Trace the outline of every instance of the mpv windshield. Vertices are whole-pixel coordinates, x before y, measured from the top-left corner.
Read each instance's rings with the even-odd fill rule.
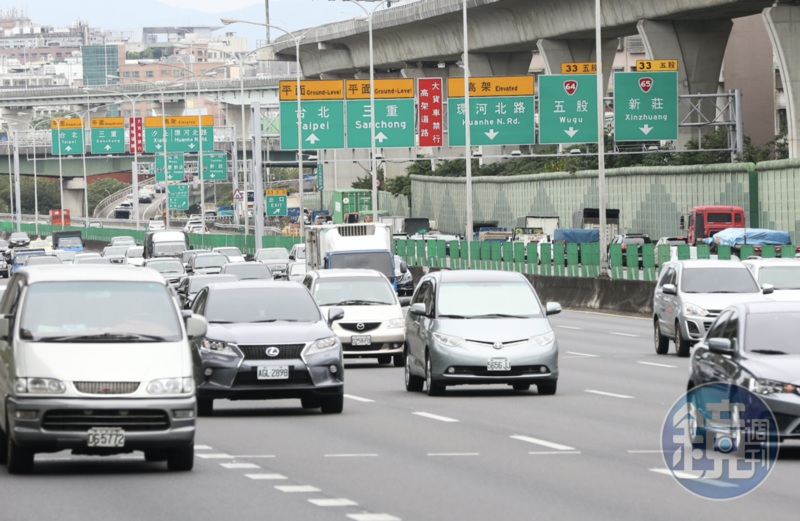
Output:
[[[337,278],[329,280],[318,280],[314,288],[314,297],[320,306],[374,305],[392,305],[396,304],[394,291],[388,281],[377,278]]]
[[[764,267],[759,272],[759,284],[772,284],[776,290],[793,290],[800,289],[800,266],[784,266],[780,267]]]
[[[228,262],[228,258],[225,255],[219,254],[217,255],[199,255],[195,258],[194,265],[195,268],[199,268],[220,267],[224,265]]]
[[[756,293],[760,291],[753,277],[747,269],[729,268],[692,268],[683,270],[681,288],[684,293]]]
[[[155,270],[163,274],[166,273],[184,273],[184,269],[183,265],[179,260],[175,259],[176,260],[166,260],[148,263],[147,267]]]
[[[463,283],[442,283],[439,294],[438,307],[439,315],[462,317],[529,317],[541,315],[541,307],[531,287],[523,282],[465,282]]]
[[[266,290],[262,288],[244,289],[238,289],[212,291],[209,296],[204,315],[210,323],[244,323],[281,321],[304,322],[315,322],[320,320],[318,309],[308,292],[303,288],[278,288]]]
[[[263,250],[256,253],[256,260],[260,261],[267,260],[289,260],[289,253],[284,249],[276,249],[274,250]]]
[[[393,280],[395,276],[392,257],[388,252],[384,253],[379,253],[368,253],[338,254],[330,256],[330,269],[373,269],[385,275],[389,280]]]

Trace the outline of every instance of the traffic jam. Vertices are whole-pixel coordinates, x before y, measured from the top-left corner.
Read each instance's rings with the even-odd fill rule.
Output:
[[[200,249],[190,245],[188,232],[163,229],[146,231],[141,245],[131,236],[115,236],[98,252],[87,246],[81,231],[66,230],[38,239],[16,231],[0,242],[0,274],[9,279],[0,302],[0,346],[6,367],[0,374],[0,459],[14,475],[32,471],[36,454],[69,451],[76,455],[111,455],[142,451],[147,462],[165,462],[170,471],[192,470],[197,417],[212,417],[224,401],[296,400],[297,406],[327,414],[343,413],[348,365],[366,360],[376,372],[383,366],[403,368],[403,380],[386,380],[384,385],[439,397],[458,385],[502,385],[512,393],[556,395],[560,376],[558,337],[549,318],[562,312],[560,303],[542,301],[529,275],[512,271],[446,269],[412,271],[395,252],[393,226],[382,222],[330,223],[307,225],[304,242],[291,249],[263,247],[250,256],[231,246]],[[670,260],[660,264],[652,301],[655,353],[691,358],[686,389],[721,381],[741,386],[762,397],[776,417],[781,441],[800,438],[800,349],[793,334],[800,319],[800,258],[682,258],[674,252]],[[742,214],[718,210],[691,213],[688,237],[665,237],[656,241],[674,249],[744,233]],[[511,240],[548,241],[576,230],[546,229],[531,220]],[[612,244],[635,245],[656,242],[644,234],[613,234]],[[751,233],[749,244],[771,245],[786,239],[764,231]]]

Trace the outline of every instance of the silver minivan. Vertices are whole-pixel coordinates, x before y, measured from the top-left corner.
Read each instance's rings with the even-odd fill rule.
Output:
[[[69,450],[78,455],[106,455],[144,451],[146,461],[166,461],[171,470],[193,469],[196,403],[189,339],[205,336],[207,326],[204,318],[180,311],[163,277],[158,272],[125,266],[92,266],[47,266],[19,269],[10,281],[0,304],[0,440],[0,460],[6,463],[11,474],[31,471],[36,453]]]

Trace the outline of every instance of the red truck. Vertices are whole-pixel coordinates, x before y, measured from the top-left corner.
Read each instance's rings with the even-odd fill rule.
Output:
[[[732,206],[698,206],[693,208],[689,211],[688,218],[688,245],[695,245],[699,243],[705,238],[711,237],[718,232],[730,228],[745,228],[744,211],[742,207]],[[686,229],[685,216],[681,216],[680,221],[681,230]]]
[[[62,217],[64,226],[71,226],[70,214],[70,210],[66,209],[62,211],[60,210],[50,210],[50,225],[62,225]]]

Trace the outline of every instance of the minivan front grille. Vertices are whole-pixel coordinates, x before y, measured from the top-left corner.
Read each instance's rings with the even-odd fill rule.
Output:
[[[265,344],[261,345],[238,345],[247,360],[280,360],[299,359],[305,344]],[[267,356],[267,350],[274,347],[280,350],[276,356]]]
[[[349,323],[345,323],[339,322],[338,325],[343,329],[348,331],[357,332],[365,332],[373,330],[379,328],[382,322],[369,322]]]
[[[85,432],[92,428],[120,428],[128,432],[139,431],[160,431],[169,429],[170,423],[167,412],[162,410],[135,410],[128,409],[124,410],[108,409],[72,409],[70,410],[51,410],[46,412],[42,421],[42,429],[53,431],[62,431]]]
[[[78,392],[86,394],[107,395],[113,395],[132,394],[137,390],[140,384],[139,382],[73,382]]]

